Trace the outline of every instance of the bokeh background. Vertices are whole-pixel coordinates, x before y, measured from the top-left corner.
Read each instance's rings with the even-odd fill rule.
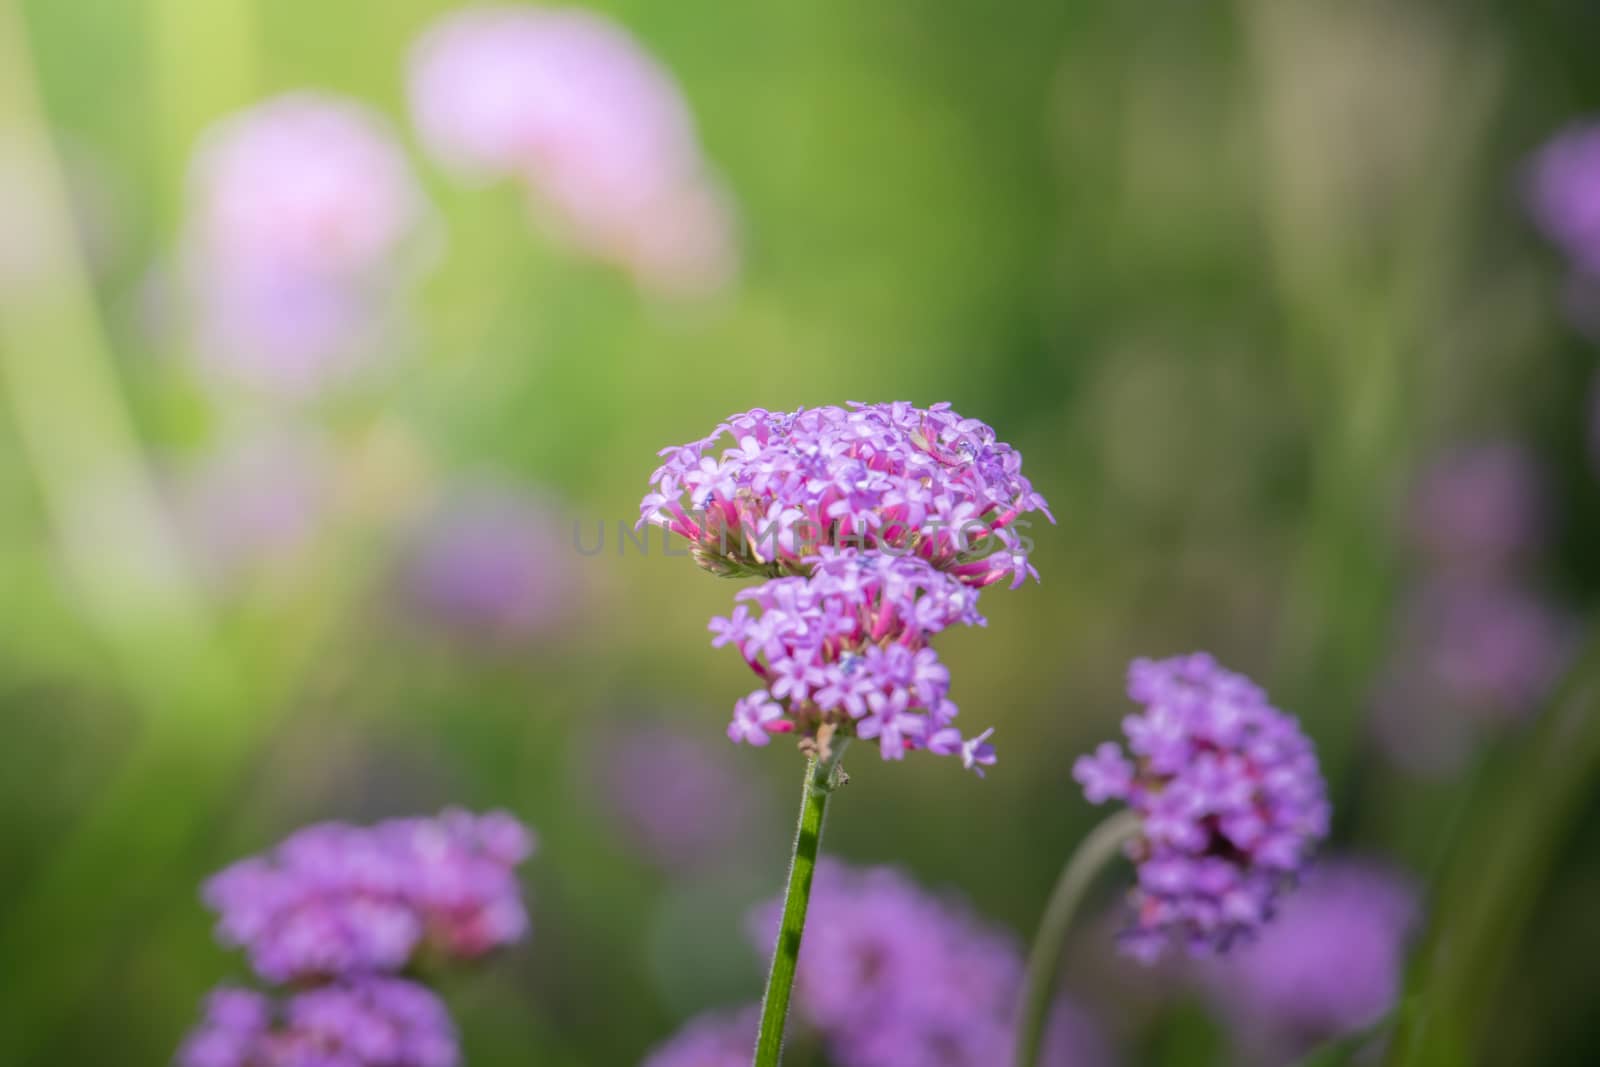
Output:
[[[1555,132],[1600,110],[1600,7],[1572,0],[1467,3],[1129,0],[769,5],[620,2],[597,5],[663,66],[687,100],[735,258],[644,269],[565,235],[512,179],[464,182],[419,135],[405,80],[412,43],[452,6],[435,0],[0,0],[0,1060],[4,1065],[165,1064],[210,986],[244,968],[215,942],[197,888],[207,874],[309,822],[503,806],[538,830],[540,851],[524,870],[535,930],[527,943],[446,988],[471,1064],[631,1065],[698,1011],[753,1000],[762,976],[739,916],[781,881],[799,763],[791,747],[734,748],[722,730],[749,677],[704,631],[736,590],[650,542],[618,548],[662,446],[699,438],[731,411],[871,400],[950,401],[1016,445],[1060,524],[1032,529],[1042,584],[985,595],[989,627],[941,642],[968,725],[995,724],[1000,764],[981,782],[941,760],[854,758],[823,847],[857,864],[893,864],[1027,938],[1064,857],[1097,817],[1069,776],[1073,758],[1117,731],[1127,660],[1204,648],[1265,683],[1317,741],[1336,803],[1331,854],[1384,865],[1414,886],[1422,920],[1411,935],[1395,1062],[1592,1064],[1600,1044],[1590,993],[1600,957],[1596,678],[1584,624],[1600,585],[1592,302],[1528,213],[1529,160]],[[309,89],[359,101],[385,124],[424,205],[387,264],[376,356],[331,384],[261,389],[260,362],[218,360],[201,319],[211,278],[194,152],[219,121],[279,94]],[[1069,950],[1068,988],[1128,1065],[1245,1063],[1239,1024],[1195,983],[1116,960],[1109,881]],[[271,169],[233,208],[274,229]]]

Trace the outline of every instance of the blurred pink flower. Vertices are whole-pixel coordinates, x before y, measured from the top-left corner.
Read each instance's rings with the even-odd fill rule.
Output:
[[[1417,774],[1445,774],[1458,770],[1485,732],[1515,724],[1535,711],[1569,661],[1576,631],[1572,620],[1536,592],[1506,578],[1466,580],[1457,578],[1432,581],[1411,592],[1400,617],[1389,666],[1380,681],[1373,725],[1378,742],[1393,761]]]
[[[196,341],[204,363],[248,384],[301,395],[350,375],[373,359],[389,323],[395,289],[406,279],[404,252],[417,243],[428,208],[393,133],[381,117],[357,103],[318,93],[296,92],[267,101],[220,122],[203,136],[191,165],[185,242],[186,274],[196,317]]]
[[[229,584],[293,559],[311,545],[326,520],[333,497],[333,459],[316,439],[275,430],[229,442],[175,472],[170,483],[176,526],[198,568],[216,583]]]
[[[1394,1005],[1399,993],[1407,943],[1420,913],[1415,885],[1378,864],[1346,859],[1313,870],[1301,891],[1285,903],[1275,922],[1264,928],[1256,941],[1200,967],[1205,989],[1234,1025],[1237,1061],[1250,1064],[1282,1064],[1297,1060],[1310,1046],[1375,1023]]]
[[[691,115],[675,79],[622,28],[600,14],[574,9],[492,7],[472,7],[444,17],[423,35],[413,50],[410,85],[413,115],[425,146],[445,165],[465,177],[517,177],[572,243],[594,257],[626,267],[646,289],[704,291],[727,284],[736,268],[734,225],[726,198],[705,165]]]
[[[1487,441],[1453,447],[1430,462],[1415,481],[1408,505],[1408,534],[1430,564],[1467,570],[1495,572],[1536,552],[1546,540],[1550,523],[1550,501],[1543,474],[1536,459],[1525,447],[1513,441]]]
[[[446,501],[439,513],[420,530],[405,565],[404,583],[408,602],[432,626],[466,641],[491,647],[520,645],[552,631],[573,616],[574,581],[566,554],[573,550],[553,516],[537,499],[506,489],[474,489]]]

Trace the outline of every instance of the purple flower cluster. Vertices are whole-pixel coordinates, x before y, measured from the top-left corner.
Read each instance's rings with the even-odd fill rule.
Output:
[[[175,523],[187,549],[209,579],[224,587],[290,562],[307,550],[327,523],[335,498],[333,465],[322,441],[313,435],[280,429],[251,434],[223,444],[197,462],[175,470],[169,487]]]
[[[443,1003],[427,988],[402,979],[370,977],[328,985],[278,998],[245,989],[223,987],[211,993],[203,1021],[191,1032],[177,1055],[177,1067],[454,1067],[461,1062],[455,1030]]]
[[[449,14],[425,33],[414,48],[410,81],[412,111],[423,141],[433,155],[456,171],[469,175],[517,178],[577,247],[598,258],[624,266],[648,289],[702,291],[725,285],[737,268],[733,221],[720,186],[704,161],[690,112],[674,79],[624,29],[600,14],[583,10],[493,6]]]
[[[536,500],[502,489],[479,489],[461,494],[420,530],[405,565],[406,598],[419,614],[447,634],[492,647],[515,647],[550,631],[570,616],[574,595],[572,579],[559,564],[562,535],[548,509]]]
[[[796,977],[790,1044],[820,1041],[837,1067],[984,1067],[1009,1061],[1024,969],[1020,948],[1008,933],[988,924],[958,900],[932,895],[892,868],[853,868],[825,859],[815,873],[809,923]],[[757,1010],[711,1014],[695,1020],[645,1060],[644,1067],[733,1067],[748,1064],[756,1030]],[[1053,1014],[1040,1063],[1046,1067],[1098,1067],[1111,1062],[1099,1032],[1075,1005],[1063,997]],[[783,903],[776,899],[755,909],[747,922],[752,944],[769,952]]]
[[[1417,892],[1409,881],[1374,863],[1347,860],[1318,865],[1271,926],[1253,943],[1221,960],[1210,961],[1201,973],[1206,989],[1234,1025],[1238,1043],[1250,1062],[1283,1062],[1303,1054],[1308,1046],[1371,1025],[1394,1005],[1399,991],[1407,941],[1418,919]]]
[[[983,586],[1008,578],[1014,588],[1035,572],[1028,559],[1031,542],[1014,529],[1020,516],[1039,510],[1052,520],[1046,503],[1021,473],[1022,456],[982,422],[960,416],[945,402],[924,409],[902,402],[804,409],[788,414],[757,409],[725,419],[709,437],[660,452],[666,461],[650,477],[654,488],[642,501],[640,524],[653,523],[687,538],[697,563],[717,574],[801,574],[819,546],[849,546],[919,558],[971,585]]]
[[[1459,769],[1483,733],[1525,719],[1544,697],[1570,657],[1575,629],[1570,619],[1542,593],[1529,572],[1549,537],[1550,503],[1535,457],[1514,443],[1461,444],[1443,453],[1423,470],[1412,492],[1411,535],[1422,571],[1401,601],[1388,661],[1378,679],[1373,725],[1376,739],[1393,761],[1414,773],[1440,774]]]
[[[653,1050],[642,1063],[640,1067],[749,1067],[759,1024],[759,1008],[754,1005],[732,1011],[709,1013],[693,1020],[673,1037]]]
[[[778,578],[739,593],[732,616],[712,619],[713,645],[733,644],[767,685],[738,701],[727,734],[733,741],[765,746],[773,733],[794,733],[809,738],[830,735],[877,740],[884,759],[901,759],[906,751],[922,749],[941,755],[960,755],[968,769],[995,762],[988,734],[965,740],[952,724],[958,708],[948,699],[949,673],[927,641],[953,624],[984,624],[977,610],[978,592],[917,558],[827,548],[807,561],[813,574]]]
[[[422,952],[449,959],[470,959],[522,938],[529,925],[514,868],[532,852],[532,838],[522,825],[505,813],[477,815],[453,809],[436,818],[393,819],[367,828],[328,822],[297,831],[268,855],[240,861],[212,878],[203,890],[206,901],[221,914],[217,933],[225,943],[247,949],[257,973],[270,982],[288,982],[402,970]]]
[[[1009,1061],[1024,968],[1020,949],[1010,934],[983,921],[959,901],[931,895],[894,868],[853,868],[826,860],[815,873],[810,920],[796,976],[794,1005],[802,1025],[825,1041],[831,1060],[845,1067],[923,1067],[935,1063],[953,1067],[981,1067]],[[1105,1062],[1097,1034],[1069,1003],[1062,1002],[1043,1064],[1082,1067]],[[781,901],[773,901],[755,910],[748,925],[753,943],[768,951],[781,913]]]
[[[1330,810],[1314,749],[1293,719],[1269,705],[1264,691],[1244,677],[1223,669],[1207,654],[1195,654],[1157,661],[1138,659],[1130,666],[1128,694],[1145,709],[1123,720],[1130,758],[1110,741],[1076,762],[1073,773],[1092,803],[1123,799],[1140,818],[1140,831],[1128,850],[1139,868],[1130,928],[1122,935],[1125,949],[1141,959],[1154,960],[1175,937],[1196,954],[1225,950],[1236,940],[1253,934],[1271,915],[1284,888],[1298,879],[1314,846],[1328,831]]]
[[[211,994],[205,1016],[178,1051],[177,1067],[456,1067],[459,1057],[454,1027],[443,1004],[427,987],[391,975],[425,961],[473,959],[522,937],[529,925],[513,870],[533,851],[532,835],[517,820],[504,813],[473,814],[453,808],[434,818],[392,819],[367,828],[329,822],[295,832],[268,855],[240,861],[212,878],[204,888],[205,900],[221,913],[218,935],[227,944],[246,948],[257,973],[268,982],[293,985],[294,992],[280,996],[224,986]]]
[[[357,102],[301,91],[275,98],[227,119],[206,134],[191,165],[186,243],[186,280],[196,308],[198,352],[209,365],[246,384],[298,396],[347,376],[376,357],[388,319],[388,299],[398,279],[395,265],[427,215],[426,203],[394,136],[382,119]]]
[[[1535,156],[1528,176],[1528,199],[1530,212],[1547,237],[1564,251],[1581,275],[1600,275],[1600,123],[1576,124],[1557,134]]]

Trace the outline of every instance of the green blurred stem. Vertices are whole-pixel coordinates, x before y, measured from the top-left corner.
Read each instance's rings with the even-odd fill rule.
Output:
[[[1511,978],[1523,935],[1600,778],[1600,621],[1591,620],[1587,644],[1526,742],[1505,753],[1476,788],[1451,849],[1430,915],[1430,929],[1414,962],[1398,1031],[1386,1062],[1392,1067],[1457,1067],[1480,1060],[1484,1035],[1494,1024],[1504,985]]]
[[[1138,816],[1128,809],[1103,820],[1078,846],[1063,869],[1054,888],[1031,951],[1026,975],[1013,1064],[1017,1067],[1033,1067],[1038,1057],[1054,1000],[1064,942],[1078,908],[1095,878],[1140,830]]]
[[[848,739],[837,738],[825,758],[813,757],[806,765],[801,806],[780,925],[763,1003],[754,1067],[779,1067],[782,1055],[785,1026],[802,939],[828,799],[843,779],[840,764]]]

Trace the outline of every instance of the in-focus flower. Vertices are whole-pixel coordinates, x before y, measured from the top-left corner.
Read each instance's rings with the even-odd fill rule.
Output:
[[[994,752],[983,738],[964,739],[952,724],[958,709],[948,698],[949,673],[927,642],[949,626],[985,623],[977,611],[978,592],[917,558],[830,548],[804,562],[815,568],[812,575],[775,578],[755,588],[741,591],[732,617],[712,619],[713,645],[733,644],[767,685],[738,700],[728,734],[731,740],[764,746],[773,733],[793,733],[809,739],[821,736],[856,737],[877,741],[884,759],[900,759],[910,749],[960,756],[970,769],[994,763]]]
[[[423,526],[406,561],[404,578],[408,601],[420,615],[445,631],[468,640],[503,646],[520,645],[551,630],[573,615],[574,580],[564,557],[567,544],[547,508],[529,496],[502,490],[483,490],[466,493],[446,503],[437,516]]]
[[[209,367],[246,384],[298,396],[343,379],[378,357],[407,245],[414,242],[428,209],[395,137],[381,118],[356,102],[318,93],[299,92],[277,97],[224,120],[205,134],[191,165],[184,252],[187,285],[197,319],[195,344]]]
[[[1281,913],[1254,943],[1206,964],[1201,973],[1205,988],[1232,1022],[1241,1055],[1250,1063],[1276,1064],[1299,1058],[1311,1046],[1376,1023],[1394,1005],[1399,992],[1408,938],[1418,918],[1417,890],[1409,881],[1374,863],[1349,860],[1318,865],[1299,892],[1284,902]]]
[[[177,1067],[456,1067],[460,1060],[455,1028],[442,1002],[424,986],[400,979],[371,977],[314,988],[279,999],[247,990],[224,987],[210,994],[204,1019],[187,1037],[176,1058]]]
[[[1458,770],[1486,730],[1500,729],[1526,719],[1539,705],[1569,663],[1577,631],[1572,620],[1540,594],[1512,577],[1467,579],[1445,577],[1428,581],[1409,593],[1401,612],[1390,657],[1379,680],[1373,725],[1378,742],[1395,763],[1418,774],[1440,774]]]
[[[888,868],[855,869],[825,860],[816,871],[808,926],[796,976],[794,1005],[800,1022],[824,1040],[831,1060],[843,1067],[985,1067],[1009,1061],[1024,968],[1019,946],[1008,933],[983,921],[960,902],[928,893],[899,872]],[[1058,1067],[1091,1067],[1108,1061],[1099,1036],[1076,1008],[1064,999],[1056,1012],[1041,1063]],[[770,951],[782,904],[775,900],[752,913],[749,926],[752,941],[763,951]]]
[[[820,546],[853,547],[919,558],[971,585],[984,586],[1009,577],[1014,588],[1036,572],[1028,560],[1031,541],[1017,532],[1028,525],[1018,517],[1037,510],[1053,520],[1045,502],[1021,473],[1022,456],[980,421],[961,417],[943,402],[926,409],[898,402],[821,408],[785,413],[757,409],[728,418],[707,438],[661,451],[665,461],[651,476],[653,491],[642,500],[640,524],[653,523],[688,539],[696,562],[717,574],[804,574],[807,560]]]
[[[647,288],[705,291],[726,284],[737,267],[733,220],[717,180],[708,173],[688,107],[674,78],[618,24],[590,10],[490,6],[471,8],[445,16],[420,38],[413,51],[409,84],[413,115],[424,144],[442,163],[467,176],[512,177],[525,182],[536,205],[547,212],[573,243],[595,257],[624,266]]]
[[[1109,744],[1075,764],[1074,775],[1092,802],[1123,799],[1140,818],[1140,833],[1128,850],[1138,869],[1130,927],[1123,935],[1123,947],[1141,959],[1154,960],[1174,938],[1198,955],[1226,949],[1236,940],[1253,935],[1272,914],[1283,891],[1298,879],[1315,844],[1326,836],[1331,812],[1314,749],[1294,720],[1271,706],[1262,690],[1243,676],[1224,670],[1207,654],[1195,654],[1157,661],[1138,659],[1130,667],[1128,694],[1145,708],[1122,723],[1131,759]]]
[[[1408,521],[1410,538],[1432,566],[1460,571],[1499,572],[1525,560],[1547,540],[1551,506],[1545,480],[1536,459],[1521,445],[1508,441],[1489,441],[1455,447],[1437,457],[1421,472],[1409,496]]]
[[[1559,133],[1542,147],[1533,159],[1528,176],[1528,204],[1533,218],[1550,240],[1561,248],[1580,272],[1600,276],[1600,123],[1574,124]]]
[[[651,1051],[640,1067],[748,1067],[757,1036],[760,1010],[758,1006],[751,1006],[734,1011],[709,1013],[691,1020],[673,1037]]]
[[[514,870],[533,850],[531,834],[511,816],[497,812],[479,815],[452,809],[435,818],[392,819],[367,828],[326,822],[299,830],[266,855],[234,864],[207,881],[203,897],[219,914],[218,935],[225,943],[246,948],[257,972],[267,981],[282,982],[401,970],[423,953],[456,959],[472,959],[524,937],[529,923]]]

